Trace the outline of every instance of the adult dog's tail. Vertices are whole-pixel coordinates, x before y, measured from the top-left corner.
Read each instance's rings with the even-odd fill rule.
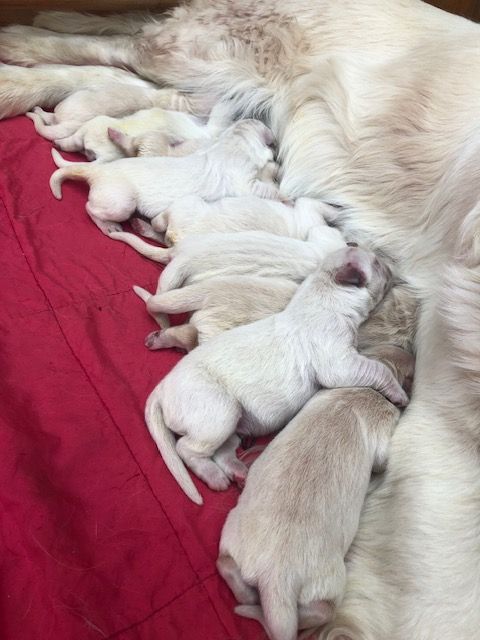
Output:
[[[199,505],[203,505],[203,500],[200,494],[196,488],[183,462],[177,452],[175,444],[175,437],[172,431],[169,430],[165,423],[161,407],[155,395],[154,391],[148,398],[145,409],[145,420],[150,433],[156,444],[167,467],[187,496],[195,503]]]

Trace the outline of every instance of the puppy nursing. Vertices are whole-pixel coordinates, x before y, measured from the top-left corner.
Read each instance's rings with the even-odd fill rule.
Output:
[[[211,489],[224,490],[232,480],[245,477],[246,469],[235,457],[236,440],[235,432],[257,435],[270,433],[284,426],[320,387],[370,386],[382,393],[394,403],[404,407],[408,398],[388,368],[379,362],[360,355],[355,348],[358,327],[382,298],[389,283],[389,270],[372,254],[356,248],[349,247],[329,254],[319,269],[305,280],[283,312],[217,336],[188,354],[161,382],[149,397],[145,411],[147,425],[167,466],[182,488],[194,502],[201,504],[202,500],[183,463],[187,464]],[[174,432],[181,436],[175,445]]]
[[[226,198],[213,202],[206,202],[195,195],[177,200],[154,219],[154,228],[157,233],[164,233],[164,241],[168,246],[188,236],[209,233],[227,233],[251,230],[265,231],[277,235],[306,240],[312,228],[318,226],[325,226],[325,219],[329,220],[334,208],[316,199],[308,198],[298,198],[294,204],[288,205],[277,201],[267,200],[254,196],[249,196],[234,198]]]
[[[339,230],[326,226],[322,226],[311,231],[307,242],[257,231],[222,234],[220,243],[218,234],[210,234],[188,237],[169,248],[161,248],[150,245],[133,234],[122,232],[111,232],[110,237],[125,242],[150,259],[167,264],[159,280],[157,293],[166,291],[219,276],[237,275],[256,275],[264,277],[286,278],[299,283],[318,266],[328,253],[347,246]]]
[[[150,219],[165,209],[177,198],[195,193],[206,200],[215,200],[223,197],[253,194],[263,197],[278,197],[278,189],[273,182],[264,182],[257,177],[267,163],[272,162],[271,133],[260,121],[244,120],[232,125],[222,133],[215,144],[190,156],[169,158],[126,158],[105,164],[69,163],[53,150],[54,159],[60,168],[51,176],[50,185],[54,196],[61,199],[61,184],[66,179],[83,180],[89,183],[90,191],[86,208],[93,221],[106,233],[121,229],[118,223],[127,220],[136,210]]]
[[[401,412],[376,391],[368,388],[320,390],[274,439],[249,470],[246,485],[235,508],[229,513],[222,532],[217,567],[240,603],[235,612],[259,620],[265,627],[271,640],[296,640],[298,630],[317,628],[328,622],[343,595],[346,577],[344,558],[355,536],[372,469],[380,472],[385,466],[390,439]],[[397,347],[382,346],[372,349],[371,355],[390,367],[400,382],[413,374],[413,358]]]

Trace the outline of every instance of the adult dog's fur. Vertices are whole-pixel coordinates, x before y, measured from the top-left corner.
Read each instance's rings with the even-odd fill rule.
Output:
[[[282,191],[292,197],[309,194],[344,206],[343,223],[394,258],[421,301],[415,390],[412,402],[394,435],[389,469],[383,486],[369,497],[351,557],[346,599],[323,638],[331,640],[342,635],[364,640],[455,640],[475,637],[480,627],[480,584],[478,577],[480,526],[479,506],[480,472],[478,453],[480,279],[477,200],[480,187],[480,64],[480,27],[415,0],[328,0],[288,2],[284,0],[198,0],[156,21],[75,17],[43,16],[41,26],[79,33],[115,33],[111,37],[54,35],[32,29],[4,30],[0,37],[0,59],[20,65],[41,62],[124,65],[156,82],[168,82],[177,88],[231,97],[244,113],[264,113],[279,141],[283,167]],[[11,67],[0,67],[0,114],[23,113],[36,104],[55,104],[72,90],[92,82],[84,66],[71,70]]]

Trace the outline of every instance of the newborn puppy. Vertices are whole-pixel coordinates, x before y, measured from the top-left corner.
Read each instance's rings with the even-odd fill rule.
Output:
[[[155,108],[139,111],[131,115],[118,118],[101,115],[90,120],[78,127],[76,122],[70,122],[60,125],[44,125],[39,114],[33,112],[25,114],[33,120],[37,133],[48,139],[53,141],[55,145],[64,151],[75,152],[84,152],[88,159],[100,162],[108,162],[123,157],[123,152],[115,142],[125,134],[138,134],[147,132],[154,129],[162,135],[164,155],[168,155],[168,147],[188,137],[200,138],[206,138],[205,127],[200,120],[186,113]]]
[[[370,386],[382,393],[395,404],[405,406],[409,399],[388,368],[379,362],[358,354],[355,348],[358,328],[382,298],[389,284],[390,272],[373,254],[358,248],[348,247],[328,255],[322,265],[302,283],[285,310],[275,315],[221,334],[187,354],[160,383],[148,398],[145,411],[146,423],[168,468],[187,495],[199,505],[203,502],[183,463],[187,465],[214,490],[225,490],[231,479],[242,480],[246,474],[246,468],[235,456],[237,441],[235,433],[258,436],[273,432],[285,425],[320,387]],[[176,444],[174,433],[182,435]]]
[[[185,287],[153,295],[138,286],[133,287],[138,296],[146,303],[147,310],[161,327],[168,326],[166,330],[150,332],[144,344],[150,349],[176,348],[189,351],[205,341],[231,328],[250,323],[278,312],[285,308],[297,289],[297,284],[286,279],[251,276],[225,276],[211,278]],[[372,344],[390,344],[412,351],[415,332],[417,310],[415,297],[406,285],[400,284],[391,288],[376,310],[359,329],[358,343],[360,351]],[[169,327],[164,314],[191,313],[188,324]],[[413,381],[404,379],[403,387],[408,391]]]
[[[329,212],[330,206],[312,198],[299,198],[293,206],[276,201],[271,201],[252,196],[233,198],[226,198],[213,202],[206,202],[196,196],[189,196],[175,201],[153,220],[153,226],[156,232],[164,234],[165,244],[170,245],[190,235],[258,230],[269,232],[277,235],[294,237],[305,241],[311,229],[316,226],[325,226],[324,214]]]
[[[124,149],[130,150],[124,140],[137,139],[130,137],[154,136],[156,140],[155,154],[148,155],[185,155],[192,152],[202,144],[212,143],[214,137],[231,124],[230,113],[225,111],[225,106],[221,103],[214,108],[207,125],[203,120],[183,112],[163,109],[159,107],[137,111],[136,113],[118,118],[100,115],[87,121],[79,127],[76,121],[68,121],[61,124],[45,124],[41,115],[35,112],[25,114],[34,122],[37,133],[50,140],[63,151],[84,151],[88,159],[105,163],[125,156]],[[132,152],[125,155],[139,155]]]
[[[267,183],[258,179],[258,175],[268,162],[272,162],[273,154],[268,145],[273,141],[269,129],[258,120],[243,120],[232,125],[222,133],[217,142],[203,151],[184,157],[156,158],[125,158],[106,164],[68,163],[56,151],[52,151],[56,165],[62,167],[53,173],[50,183],[53,194],[61,200],[61,184],[65,179],[86,180],[91,187],[86,208],[92,219],[104,233],[122,229],[118,223],[126,220],[137,210],[148,218],[152,218],[165,209],[176,199],[187,195],[196,194],[207,200],[214,200],[227,196],[254,194],[264,198],[279,197],[278,189],[273,182]]]
[[[177,348],[188,351],[205,341],[231,328],[250,323],[283,310],[291,299],[297,288],[296,284],[290,280],[275,278],[264,278],[256,276],[226,276],[218,277],[153,296],[146,290],[135,286],[134,290],[140,298],[146,302],[147,310],[162,328],[164,324],[164,314],[191,313],[188,323],[153,332],[147,336],[145,343],[149,349]]]
[[[215,138],[233,122],[233,116],[229,103],[220,102],[213,107],[206,126],[202,126],[196,130],[175,130],[166,131],[160,128],[152,128],[152,130],[135,134],[131,132],[119,131],[115,129],[109,130],[108,134],[110,139],[117,147],[121,155],[129,157],[145,157],[166,155],[175,156],[189,155],[210,145]],[[259,178],[265,181],[273,180],[275,176],[266,176],[264,171]],[[276,163],[272,163],[277,169]]]
[[[328,622],[344,592],[346,574],[344,559],[356,533],[372,470],[382,471],[386,464],[390,439],[399,417],[399,410],[375,390],[368,388],[320,390],[272,442],[250,468],[245,487],[235,508],[229,513],[221,535],[218,569],[241,604],[235,611],[241,615],[260,620],[272,640],[295,640],[299,630],[316,628]],[[413,376],[414,358],[398,347],[382,345],[371,350],[370,355],[384,362],[401,382]]]
[[[125,242],[150,259],[168,264],[160,276],[157,293],[166,291],[214,277],[232,275],[255,275],[265,277],[285,278],[299,283],[317,267],[319,263],[329,253],[346,246],[341,233],[336,229],[326,226],[312,228],[309,236],[310,240],[306,242],[294,238],[282,237],[259,231],[248,231],[226,234],[208,234],[188,237],[169,248],[154,247],[133,234],[112,232],[110,237]]]

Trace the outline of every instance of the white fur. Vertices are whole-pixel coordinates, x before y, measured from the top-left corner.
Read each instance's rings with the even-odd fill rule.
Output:
[[[154,295],[139,287],[134,287],[135,292],[146,304],[147,309],[160,326],[164,326],[164,314],[191,313],[188,325],[179,325],[149,334],[146,339],[146,346],[151,349],[172,348],[179,348],[189,351],[196,346],[222,332],[237,326],[250,323],[283,310],[287,305],[297,288],[297,284],[288,279],[270,278],[244,275],[216,277],[177,289]]]
[[[136,34],[110,38],[49,36],[47,40],[37,32],[7,30],[0,35],[0,58],[19,64],[49,62],[129,65],[145,77],[203,95],[230,96],[240,111],[262,113],[269,118],[279,143],[283,167],[283,187],[290,197],[307,194],[344,205],[343,220],[352,233],[391,255],[421,301],[416,382],[412,402],[394,435],[389,469],[382,488],[371,494],[351,556],[346,598],[323,638],[351,637],[363,640],[403,640],[410,638],[453,640],[476,637],[480,624],[480,595],[478,561],[480,475],[478,461],[478,363],[473,318],[478,317],[478,255],[474,266],[457,251],[459,242],[473,243],[475,225],[462,226],[462,221],[474,210],[479,197],[480,131],[479,26],[416,0],[321,0],[317,2],[276,0],[245,4],[245,0],[202,0],[178,8],[166,19],[135,24]],[[3,115],[22,112],[43,100],[53,105],[86,78],[78,67],[52,69],[0,69],[0,102]],[[98,28],[98,18],[93,18],[92,33]],[[69,15],[69,27],[77,21]]]
[[[173,244],[187,236],[197,234],[259,230],[305,240],[313,227],[325,225],[324,214],[329,218],[335,214],[335,209],[317,200],[308,198],[300,198],[292,205],[251,196],[235,198],[226,198],[213,202],[206,202],[194,196],[174,201],[167,209],[154,219],[153,226],[157,232],[164,234],[166,244]]]
[[[168,110],[158,107],[138,111],[130,115],[117,118],[105,115],[99,115],[78,126],[85,114],[79,106],[79,114],[74,114],[70,120],[58,122],[58,117],[45,112],[37,106],[33,111],[26,114],[34,123],[37,133],[54,142],[56,146],[64,151],[85,151],[88,158],[103,162],[111,161],[129,155],[186,155],[207,142],[212,142],[215,136],[230,124],[223,110],[217,114],[218,108],[214,109],[207,124],[192,115],[179,111]],[[108,109],[112,111],[114,102],[109,101]],[[196,142],[196,146],[179,143]],[[146,138],[150,142],[146,146]],[[96,108],[102,108],[97,103]]]
[[[66,179],[86,180],[90,186],[89,198],[86,207],[87,211],[97,225],[105,232],[121,229],[117,223],[126,220],[137,210],[147,217],[153,218],[170,205],[176,198],[192,194],[212,200],[231,195],[257,194],[263,197],[274,197],[278,195],[278,189],[273,183],[260,180],[258,176],[273,157],[271,149],[267,145],[271,138],[269,131],[261,122],[253,120],[244,120],[231,126],[221,134],[217,142],[203,151],[184,157],[154,158],[127,158],[104,164],[68,163],[53,149],[53,157],[60,168],[51,176],[50,185],[55,196],[61,199],[61,183]]]
[[[373,386],[394,402],[403,405],[408,402],[407,396],[389,370],[378,362],[359,355],[355,348],[358,327],[384,295],[388,282],[387,269],[371,254],[356,248],[347,247],[328,255],[321,267],[303,282],[284,311],[251,324],[236,328],[217,336],[190,352],[160,383],[149,397],[145,411],[147,425],[167,466],[189,497],[200,505],[202,500],[183,464],[182,460],[213,489],[222,490],[235,478],[244,477],[245,469],[235,456],[231,440],[235,432],[262,435],[275,431],[285,425],[315,392],[319,387],[354,386]],[[351,270],[356,276],[361,275],[363,286],[348,285]],[[173,431],[181,435],[176,446]]]
[[[302,241],[294,238],[284,237],[260,231],[246,231],[227,234],[207,234],[188,237],[169,248],[161,248],[150,245],[136,236],[126,232],[113,232],[109,235],[114,239],[125,242],[150,259],[167,264],[160,278],[156,293],[169,290],[218,276],[245,275],[255,275],[264,277],[285,278],[299,283],[318,266],[328,253],[341,248],[346,244],[340,231],[327,226],[314,227],[310,232],[308,241]]]
[[[323,626],[332,616],[333,607],[341,602],[346,582],[345,556],[357,530],[360,515],[373,467],[378,471],[385,466],[390,438],[399,417],[399,411],[379,394],[371,389],[338,389],[319,392],[269,445],[249,470],[246,485],[235,508],[229,513],[222,532],[218,566],[242,606],[235,609],[239,614],[256,618],[264,624],[272,640],[297,640],[297,629]],[[232,569],[238,572],[236,576],[229,575]]]

